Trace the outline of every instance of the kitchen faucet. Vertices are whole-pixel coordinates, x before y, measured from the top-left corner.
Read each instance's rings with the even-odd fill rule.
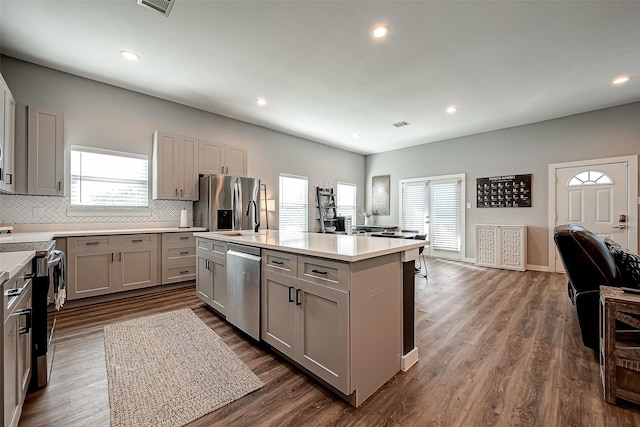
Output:
[[[254,217],[255,221],[254,226],[254,232],[258,232],[259,231],[260,223],[260,219],[258,211],[256,202],[254,200],[250,200],[247,207],[246,216],[249,216],[251,206],[253,203],[254,211]]]

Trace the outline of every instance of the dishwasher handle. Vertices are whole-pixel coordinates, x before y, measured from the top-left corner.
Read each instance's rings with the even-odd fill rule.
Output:
[[[261,261],[261,256],[251,254],[242,252],[240,252],[233,250],[228,250],[227,255],[230,256],[234,256],[244,258],[253,261],[257,261],[257,262]]]

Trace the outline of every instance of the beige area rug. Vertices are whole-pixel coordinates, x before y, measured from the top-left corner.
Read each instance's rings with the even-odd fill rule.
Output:
[[[262,382],[224,343],[220,337],[205,324],[189,308],[140,318],[106,326],[104,330],[111,422],[111,427],[130,426],[181,426],[209,413],[263,386]]]

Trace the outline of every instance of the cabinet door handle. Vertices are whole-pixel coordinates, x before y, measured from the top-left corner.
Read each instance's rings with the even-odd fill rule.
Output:
[[[58,181],[58,191],[61,191],[61,181]]]
[[[301,305],[300,296],[301,289],[296,289],[296,305]]]
[[[119,261],[122,261],[122,252],[119,252]]]
[[[15,297],[20,296],[24,289],[24,286],[23,288],[11,289],[6,291],[5,294],[6,297]]]
[[[87,242],[84,244],[89,245],[99,245],[100,242],[96,241],[94,242]]]
[[[15,311],[13,314],[15,316],[20,316],[24,315],[26,319],[26,323],[24,327],[20,327],[19,330],[19,334],[21,335],[29,333],[32,327],[32,311],[33,310],[30,308]]]
[[[181,250],[180,255],[185,255],[189,254],[189,251],[182,251]]]
[[[221,174],[224,174],[224,171],[225,169],[223,165],[221,168]]]
[[[175,191],[175,195],[177,198],[178,194],[178,190],[176,187]]]
[[[139,243],[143,242],[143,239],[133,239],[132,242],[135,243]]]
[[[180,192],[180,197],[183,197],[183,189],[181,189]]]
[[[22,278],[26,280],[35,278],[36,277],[36,273],[29,273],[22,277]]]
[[[283,262],[281,261],[272,260],[271,263],[274,264],[279,265],[283,265]]]
[[[291,285],[288,289],[288,301],[289,303],[294,301],[292,294],[292,290],[295,288],[292,286]]]
[[[181,273],[179,274],[184,274],[189,273],[189,270],[184,270],[179,272]]]
[[[185,240],[189,239],[189,236],[182,236],[181,235],[180,240]]]
[[[228,174],[229,173],[228,168],[227,166],[225,169],[225,173]]]
[[[111,262],[115,261],[114,260],[114,253],[111,253]]]
[[[210,266],[209,262],[210,264],[210,260],[206,259],[205,260],[205,267],[207,270],[211,270]]]
[[[5,180],[3,178],[3,170],[0,166],[0,181],[1,181]],[[224,167],[223,170],[224,172]]]
[[[321,271],[314,269],[311,271],[314,273],[325,275],[328,274],[326,271]]]

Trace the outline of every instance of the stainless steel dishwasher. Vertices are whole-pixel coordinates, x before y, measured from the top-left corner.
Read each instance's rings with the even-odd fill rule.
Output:
[[[227,254],[227,297],[226,320],[255,339],[260,341],[260,317],[261,248],[252,247],[229,243]]]

